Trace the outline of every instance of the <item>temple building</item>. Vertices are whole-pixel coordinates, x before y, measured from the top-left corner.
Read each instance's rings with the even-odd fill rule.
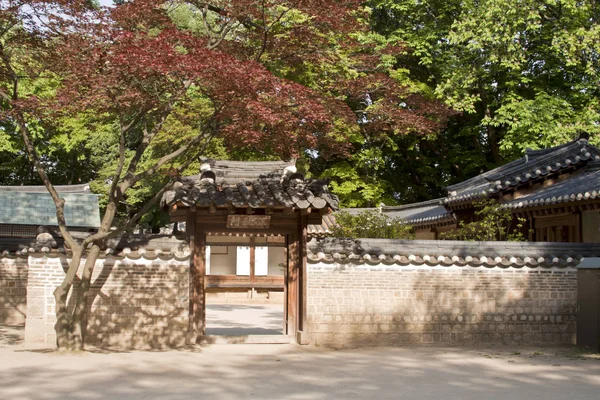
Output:
[[[440,239],[440,233],[456,230],[460,221],[471,222],[475,220],[476,203],[488,199],[493,199],[512,213],[515,225],[518,217],[526,221],[523,231],[528,241],[545,242],[600,242],[600,149],[590,144],[586,138],[582,137],[569,143],[543,150],[527,150],[525,156],[502,166],[448,187],[446,197],[418,203],[398,206],[383,206],[380,211],[391,217],[401,218],[414,227],[416,239]]]

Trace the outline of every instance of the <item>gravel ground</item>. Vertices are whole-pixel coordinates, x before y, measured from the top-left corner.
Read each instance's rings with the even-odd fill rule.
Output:
[[[50,350],[25,348],[21,343],[0,347],[0,399],[319,399],[499,399],[512,398],[535,399],[600,399],[600,356],[580,353],[568,348],[517,348],[504,346],[459,348],[422,347],[386,347],[339,350],[293,345],[213,345],[178,351],[148,352],[107,352],[95,350],[72,354],[62,354]]]

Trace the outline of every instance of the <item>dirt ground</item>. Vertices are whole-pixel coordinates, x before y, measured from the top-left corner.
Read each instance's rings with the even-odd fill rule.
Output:
[[[150,352],[106,352],[93,350],[75,354],[61,354],[50,350],[25,348],[21,343],[2,343],[0,347],[0,399],[308,399],[501,399],[512,398],[535,399],[600,399],[600,357],[566,348],[519,348],[500,346],[476,348],[404,347],[339,350],[293,345],[213,345],[178,351]]]
[[[206,304],[206,311],[207,335],[282,335],[283,321],[283,303],[279,304]]]

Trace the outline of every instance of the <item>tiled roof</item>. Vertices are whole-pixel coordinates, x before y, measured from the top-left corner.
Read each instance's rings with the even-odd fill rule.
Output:
[[[226,206],[260,208],[284,206],[283,207],[306,209],[310,208],[321,209],[329,207],[334,210],[339,207],[338,197],[329,192],[326,181],[320,180],[274,178],[258,178],[253,181],[231,183],[227,181],[216,182],[209,178],[195,180],[187,178],[182,182],[176,183],[173,189],[165,193],[160,204],[164,206],[169,206],[179,202],[186,206],[197,205],[203,207],[215,206],[222,207]]]
[[[389,267],[389,268],[421,266],[506,268],[511,267],[550,268],[559,269],[577,266],[586,257],[600,257],[600,245],[585,243],[539,243],[517,242],[473,242],[417,240],[365,239],[347,239],[328,238],[319,240],[313,239],[308,244],[307,261],[311,264],[331,265],[343,268],[343,265],[352,264],[365,268]],[[124,235],[108,242],[107,249],[101,253],[101,258],[110,257],[133,259],[171,259],[184,260],[189,259],[190,249],[186,240],[172,236],[158,235]],[[21,257],[34,253],[46,253],[50,256],[58,256],[66,252],[64,248],[53,250],[48,247],[40,248],[30,241],[21,239],[19,248],[13,246],[12,250],[7,249],[0,242],[0,257]]]
[[[600,244],[568,243],[491,242],[440,241],[420,240],[362,239],[349,239],[327,238],[308,242],[308,259],[310,263],[340,264],[393,265],[466,266],[497,267],[501,268],[512,267],[572,267],[577,265],[584,257],[600,257]]]
[[[332,229],[336,224],[336,222],[334,214],[327,214],[322,216],[322,224],[319,225],[315,224],[309,224],[307,227],[307,233],[309,237],[326,237],[332,235]]]
[[[239,182],[253,181],[260,178],[275,177],[283,177],[285,168],[291,168],[295,169],[295,165],[294,161],[287,162],[283,161],[242,161],[214,160],[210,159],[203,161],[203,167],[211,171],[215,174],[217,183],[225,181],[231,184]],[[189,177],[189,179],[196,180],[200,179],[201,174]]]
[[[583,170],[577,172],[563,180],[547,187],[543,187],[534,192],[503,204],[503,206],[513,209],[532,207],[555,204],[600,199],[600,161],[590,162]]]
[[[39,192],[7,190],[5,186],[0,191],[0,224],[25,225],[42,225],[57,226],[55,205],[50,195],[46,192]],[[69,227],[81,227],[98,228],[100,224],[100,218],[98,200],[98,196],[94,194],[71,193],[67,191],[61,191],[61,197],[65,199],[65,219]]]
[[[600,160],[600,149],[589,144],[586,139],[578,139],[569,143],[549,149],[537,150],[528,149],[524,157],[460,183],[447,187],[449,194],[444,200],[445,204],[469,202],[478,199],[484,198],[490,195],[525,183],[569,168],[578,167],[590,161]]]
[[[411,225],[422,225],[432,223],[436,223],[444,221],[454,221],[453,214],[446,209],[442,204],[443,199],[440,198],[423,202],[398,206],[386,206],[382,207],[382,211],[391,218],[399,218]]]
[[[54,188],[60,193],[68,193],[91,194],[89,182],[83,184],[67,185],[55,185]],[[25,192],[44,193],[48,192],[45,186],[37,186],[0,186],[0,192]]]

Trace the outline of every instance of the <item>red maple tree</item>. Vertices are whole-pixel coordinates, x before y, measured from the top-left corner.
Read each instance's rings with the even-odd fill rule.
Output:
[[[387,77],[349,81],[347,75],[333,76],[321,88],[284,78],[278,71],[295,68],[304,63],[335,63],[339,48],[352,49],[357,57],[356,66],[377,73],[375,58],[366,57],[359,43],[346,35],[367,28],[360,20],[360,0],[227,0],[201,1],[129,0],[111,8],[98,7],[88,0],[4,0],[0,5],[0,117],[13,122],[23,139],[28,155],[55,203],[59,229],[72,255],[65,279],[55,291],[58,347],[82,349],[87,295],[95,262],[106,240],[134,226],[171,185],[171,181],[137,212],[115,229],[114,225],[118,207],[128,189],[145,179],[168,170],[175,177],[201,154],[214,136],[221,136],[230,146],[249,146],[288,158],[295,157],[306,148],[325,148],[332,153],[344,153],[347,143],[337,126],[357,126],[357,117],[345,100],[362,96],[366,89],[391,98],[375,128],[390,129],[403,124],[432,130],[437,126],[426,118],[429,109],[412,113],[396,108],[401,87]],[[31,122],[48,127],[66,115],[75,116],[83,112],[105,116],[113,121],[119,146],[114,173],[106,193],[107,204],[98,232],[77,241],[70,232],[64,218],[64,202],[48,177],[42,159],[32,142]],[[195,135],[182,141],[173,138],[172,145],[161,147],[161,152],[149,166],[144,160],[175,108],[188,103],[193,96],[201,96],[209,102],[211,113],[198,112]],[[171,15],[172,7],[190,6],[203,26],[201,33],[176,25]],[[22,89],[29,81],[42,78],[56,80],[56,94],[41,96]],[[79,268],[85,259],[73,310],[67,308],[66,302]],[[289,19],[291,13],[302,18]]]
[[[95,261],[106,240],[135,225],[139,218],[153,206],[171,182],[156,194],[150,202],[115,230],[113,226],[119,203],[129,188],[169,166],[184,155],[190,160],[201,153],[211,138],[220,134],[230,145],[243,145],[266,149],[285,158],[296,156],[300,150],[325,143],[332,148],[344,149],[343,141],[336,137],[331,121],[342,118],[351,124],[353,115],[343,102],[325,96],[303,85],[278,77],[259,62],[267,47],[281,44],[282,54],[293,52],[293,34],[308,40],[332,29],[339,29],[356,2],[286,1],[241,1],[188,2],[204,13],[203,20],[208,23],[208,12],[215,15],[203,36],[177,27],[169,16],[169,2],[154,0],[132,0],[113,8],[98,7],[85,0],[55,0],[9,1],[2,2],[0,18],[0,37],[2,119],[13,121],[21,135],[30,158],[56,205],[59,230],[73,255],[65,279],[55,291],[58,347],[82,348],[87,294]],[[115,131],[120,143],[115,172],[108,189],[107,204],[98,232],[77,241],[70,232],[64,219],[64,202],[48,178],[42,158],[32,143],[31,121],[50,127],[60,117],[83,112],[110,116],[118,127]],[[188,100],[192,92],[211,101],[212,113],[198,117],[198,134],[175,147],[168,147],[150,167],[141,161],[175,108]],[[312,17],[310,22],[289,33],[290,44],[269,43],[269,30],[290,9],[299,10]],[[41,96],[22,90],[28,81],[42,77],[58,81],[55,96]],[[67,309],[66,302],[81,262],[86,259],[73,311]],[[227,37],[234,29],[239,27],[240,39]],[[179,174],[190,162],[184,162],[173,174]],[[247,44],[258,37],[262,41],[253,47]],[[127,147],[133,148],[133,156],[126,157]],[[250,47],[260,49],[251,55]]]

